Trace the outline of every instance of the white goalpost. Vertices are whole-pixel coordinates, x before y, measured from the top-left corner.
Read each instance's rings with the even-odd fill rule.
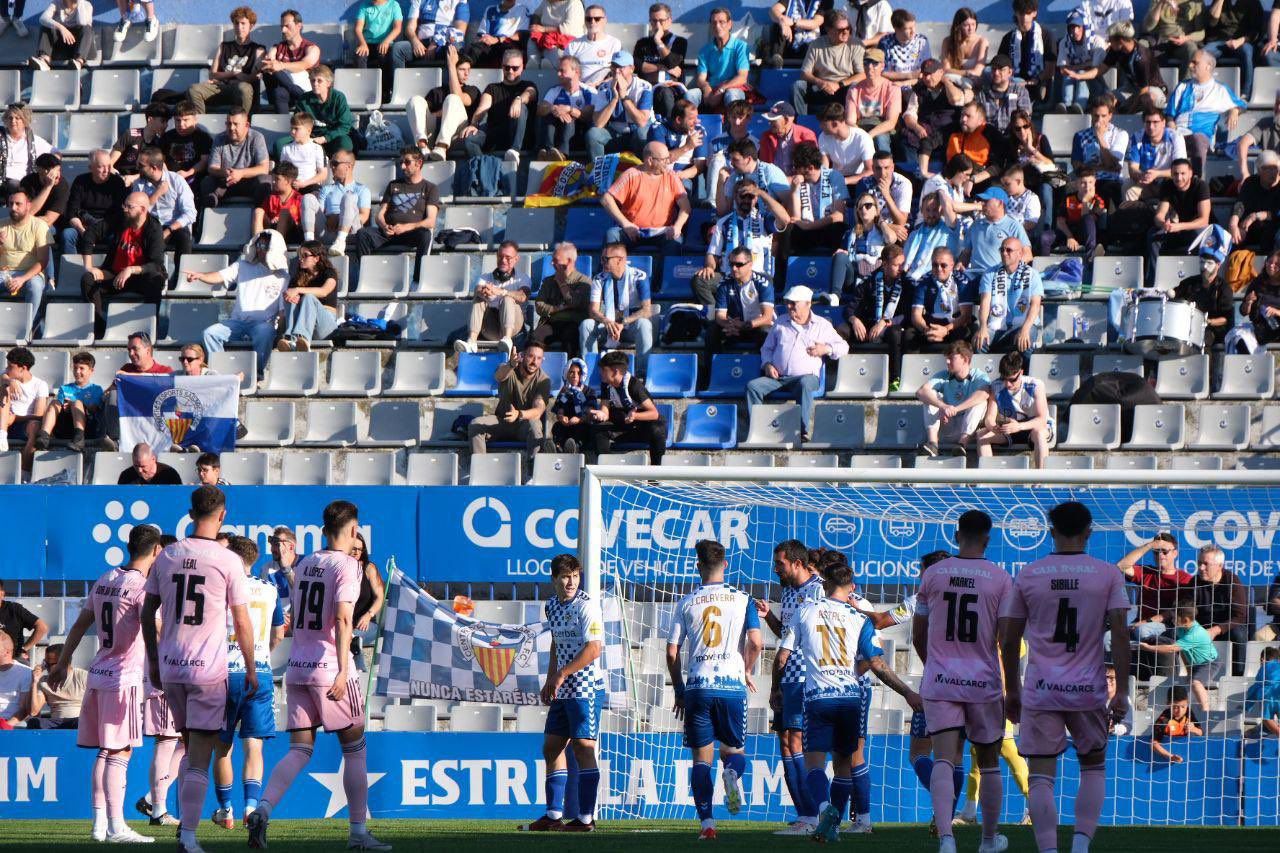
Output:
[[[1217,545],[1242,582],[1264,585],[1274,575],[1280,528],[1280,479],[1271,471],[1217,471],[1005,470],[588,466],[581,474],[579,548],[587,593],[620,599],[624,639],[630,650],[624,666],[629,704],[606,711],[603,725],[601,818],[685,819],[694,816],[687,777],[691,763],[666,672],[666,636],[675,602],[699,584],[692,545],[700,538],[716,538],[728,549],[726,581],[778,607],[780,588],[772,569],[772,549],[786,538],[844,553],[853,569],[859,592],[881,610],[897,609],[915,592],[921,555],[955,548],[951,535],[959,515],[972,508],[988,512],[995,525],[989,557],[1011,571],[1052,551],[1044,513],[1063,500],[1081,500],[1095,517],[1090,554],[1114,562],[1161,530],[1178,538],[1180,567],[1194,573],[1198,548]],[[1245,674],[1233,677],[1228,643],[1222,676],[1202,717],[1206,736],[1190,746],[1184,765],[1159,764],[1149,753],[1151,723],[1167,705],[1170,688],[1187,682],[1174,661],[1132,693],[1136,706],[1129,736],[1113,741],[1105,822],[1116,824],[1211,824],[1277,820],[1275,799],[1253,782],[1245,740],[1258,719],[1243,697],[1257,665],[1257,649],[1248,648]],[[866,754],[873,778],[873,820],[884,822],[928,821],[931,805],[908,759],[910,709],[900,697],[874,682]],[[783,821],[794,815],[783,780],[768,700],[771,665],[779,640],[764,626],[765,647],[748,704],[746,799],[740,819]],[[924,666],[910,648],[910,619],[879,634],[888,662],[906,681],[917,684]],[[1018,821],[1026,803],[1007,767],[1003,821]],[[1058,791],[1065,822],[1074,796],[1073,760],[1068,759]],[[717,807],[723,797],[717,777]]]

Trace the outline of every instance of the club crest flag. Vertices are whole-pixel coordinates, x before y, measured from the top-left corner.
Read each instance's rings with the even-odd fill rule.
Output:
[[[233,375],[119,374],[116,379],[119,399],[120,451],[129,453],[137,443],[147,443],[158,453],[175,447],[183,449],[198,447],[203,451],[218,453],[234,450],[238,417],[239,378]]]
[[[542,620],[543,608],[541,601],[524,604],[530,622],[518,625],[490,623],[454,612],[449,604],[433,598],[391,563],[384,610],[374,692],[385,697],[405,697],[502,704],[537,705],[550,658],[551,633]],[[627,647],[622,638],[622,608],[617,598],[607,595],[602,602],[607,641],[599,664],[607,676],[608,708],[622,709],[629,705],[626,693]]]

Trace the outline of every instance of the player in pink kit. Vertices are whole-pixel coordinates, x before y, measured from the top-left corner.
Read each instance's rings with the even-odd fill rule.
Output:
[[[1121,576],[1114,565],[1084,554],[1091,531],[1092,517],[1088,507],[1073,501],[1058,505],[1048,515],[1055,552],[1022,568],[1001,614],[1001,640],[1006,691],[1006,715],[1011,722],[1020,723],[1019,750],[1030,764],[1029,806],[1039,853],[1057,853],[1057,815],[1054,796],[1058,756],[1067,749],[1066,733],[1070,732],[1080,766],[1081,780],[1075,800],[1075,830],[1072,853],[1086,853],[1096,829],[1105,796],[1105,757],[1108,734],[1108,705],[1112,719],[1122,720],[1128,712],[1130,653],[1126,621],[1129,604]],[[1115,697],[1108,703],[1105,674],[1103,636],[1109,618],[1116,683]],[[1025,696],[1018,665],[1024,632],[1028,649]]]
[[[1003,569],[984,558],[993,524],[989,515],[972,509],[959,516],[956,533],[959,554],[929,566],[920,585],[913,625],[913,645],[926,666],[920,688],[935,759],[930,779],[930,789],[940,841],[939,853],[954,853],[956,847],[952,827],[956,791],[955,768],[961,764],[965,738],[976,746],[980,771],[980,797],[983,819],[983,837],[978,853],[999,853],[1008,847],[1007,838],[997,833],[1002,795],[1002,783],[998,762],[1004,730],[1003,686],[998,653],[998,619],[1013,582]]]
[[[274,767],[259,807],[246,818],[250,848],[266,848],[266,834],[272,810],[311,758],[318,728],[337,734],[343,753],[343,784],[348,800],[350,827],[348,849],[386,851],[392,846],[376,839],[366,828],[368,809],[367,758],[364,734],[364,700],[350,651],[354,605],[359,595],[362,567],[348,553],[357,541],[358,508],[348,501],[333,501],[323,511],[323,528],[328,547],[306,557],[295,566],[296,582],[292,591],[293,637],[285,678],[287,693],[287,727],[290,732],[290,750]]]
[[[115,843],[152,843],[155,839],[138,834],[125,823],[123,815],[127,770],[132,748],[142,746],[142,719],[144,646],[140,630],[146,578],[160,550],[160,531],[152,525],[138,525],[130,531],[128,546],[130,562],[103,574],[92,585],[78,617],[68,635],[60,661],[49,671],[49,682],[56,686],[64,681],[68,664],[88,629],[96,624],[101,645],[89,667],[87,686],[79,716],[77,745],[99,750],[92,774],[93,839]]]
[[[256,674],[253,669],[254,638],[247,606],[246,579],[240,559],[215,540],[226,516],[225,497],[216,486],[202,486],[192,493],[189,513],[194,523],[194,534],[162,550],[147,580],[142,629],[146,644],[151,683],[162,685],[175,728],[184,734],[188,763],[180,783],[180,813],[179,850],[191,853],[202,851],[195,838],[208,788],[208,769],[218,734],[224,727],[227,693],[227,639],[228,609],[246,664],[246,691],[256,689]],[[157,633],[156,616],[159,611],[163,624]]]

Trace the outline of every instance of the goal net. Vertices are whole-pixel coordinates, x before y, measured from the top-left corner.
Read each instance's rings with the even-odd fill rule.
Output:
[[[772,566],[773,547],[786,538],[842,552],[854,569],[857,591],[881,611],[898,609],[903,624],[878,633],[887,661],[906,681],[917,686],[924,666],[910,645],[909,601],[917,586],[921,556],[936,550],[955,551],[954,526],[961,513],[974,508],[988,513],[995,524],[988,556],[1011,572],[1052,550],[1045,513],[1060,501],[1082,500],[1095,518],[1089,553],[1114,562],[1158,532],[1171,531],[1179,541],[1178,567],[1195,575],[1199,548],[1214,545],[1224,550],[1225,562],[1258,602],[1276,571],[1275,537],[1280,523],[1280,489],[1252,472],[1231,472],[1232,481],[1203,479],[1206,472],[1145,472],[1137,485],[1132,471],[1108,482],[1106,471],[994,472],[912,471],[913,483],[891,482],[905,472],[589,468],[582,485],[582,552],[588,589],[618,596],[623,605],[628,703],[604,713],[601,755],[609,780],[601,799],[601,818],[691,819],[695,814],[688,781],[691,764],[666,667],[666,640],[676,602],[699,584],[693,544],[704,537],[718,539],[728,551],[726,582],[769,602],[777,615],[781,591]],[[1244,702],[1264,644],[1236,647],[1218,643],[1223,668],[1206,710],[1190,702],[1205,735],[1170,739],[1164,744],[1182,763],[1158,755],[1150,742],[1154,723],[1168,706],[1173,688],[1190,684],[1186,667],[1167,657],[1131,691],[1135,711],[1109,747],[1107,824],[1228,824],[1277,821],[1275,737],[1252,740],[1261,706]],[[928,792],[918,781],[909,757],[911,709],[902,698],[873,679],[866,758],[872,778],[872,818],[878,822],[927,822],[932,815]],[[738,819],[781,821],[794,819],[769,708],[770,673],[780,639],[762,625],[765,646],[749,698],[745,803]],[[1002,761],[1005,776],[1003,821],[1018,822],[1025,815],[1024,776]],[[1063,822],[1071,822],[1077,772],[1073,752],[1063,758],[1058,791]],[[725,818],[718,760],[715,765],[717,815]],[[1241,675],[1232,675],[1231,652],[1246,658]]]

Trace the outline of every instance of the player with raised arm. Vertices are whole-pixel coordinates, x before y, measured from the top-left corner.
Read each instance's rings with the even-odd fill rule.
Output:
[[[137,525],[130,531],[128,542],[129,563],[105,572],[92,584],[80,612],[67,637],[59,661],[47,674],[50,685],[62,685],[75,652],[87,631],[96,625],[101,643],[90,665],[78,725],[77,746],[99,750],[91,776],[94,840],[115,843],[153,843],[155,839],[137,833],[125,823],[123,815],[127,769],[133,748],[142,746],[142,687],[145,652],[141,632],[145,580],[160,550],[160,531],[152,525]]]
[[[822,581],[825,598],[805,603],[794,616],[779,651],[780,666],[775,668],[775,687],[791,657],[804,658],[804,751],[808,797],[819,806],[820,817],[811,838],[821,842],[838,842],[841,819],[852,792],[852,757],[861,737],[862,691],[857,677],[869,669],[884,683],[907,699],[912,708],[921,708],[920,697],[902,682],[884,662],[872,621],[848,602],[853,590],[852,570],[846,565],[831,566]],[[833,759],[835,778],[829,782],[826,773],[828,753]]]
[[[668,638],[667,664],[675,693],[675,713],[684,718],[687,744],[693,756],[690,785],[701,826],[699,840],[714,840],[717,836],[712,812],[713,782],[711,764],[715,742],[719,741],[726,806],[731,815],[739,813],[743,800],[741,781],[747,767],[744,753],[748,691],[756,689],[750,675],[762,649],[758,612],[749,595],[725,584],[726,550],[720,542],[708,539],[696,542],[697,565],[702,584],[677,604]],[[682,671],[680,655],[682,645],[688,645],[687,663]]]
[[[553,831],[590,832],[594,830],[594,814],[600,779],[596,753],[604,682],[598,659],[604,649],[604,626],[600,604],[581,589],[581,565],[575,556],[565,553],[553,558],[550,566],[555,594],[545,603],[544,618],[552,633],[550,661],[541,699],[550,706],[544,729],[543,757],[546,763],[546,813],[536,820],[519,828],[526,831],[543,832]],[[566,747],[572,748],[577,765],[578,815],[567,823],[563,821],[568,773]]]
[[[785,666],[775,657],[770,698],[770,704],[775,713],[773,727],[778,733],[785,783],[798,814],[797,820],[774,834],[808,836],[817,824],[817,807],[809,801],[806,788],[803,743],[804,719],[804,660],[793,655]],[[803,543],[793,538],[779,543],[773,551],[773,568],[782,588],[780,616],[772,615],[766,602],[757,599],[756,605],[759,614],[778,638],[784,641],[793,618],[803,604],[823,599],[824,595],[821,578],[809,564],[809,551]]]
[[[215,748],[214,773],[215,790],[218,807],[211,818],[214,824],[227,829],[234,827],[234,812],[231,802],[233,779],[232,750],[237,728],[243,745],[242,786],[246,817],[256,809],[262,793],[263,739],[275,737],[274,687],[269,656],[284,635],[284,609],[275,585],[252,576],[252,568],[259,555],[258,545],[248,537],[232,536],[226,547],[242,561],[247,580],[248,607],[252,625],[258,681],[257,691],[247,692],[244,685],[245,665],[234,636],[233,626],[228,625],[228,700],[226,725]]]
[[[1080,766],[1080,783],[1075,800],[1075,830],[1072,853],[1087,853],[1105,797],[1105,761],[1108,732],[1108,708],[1113,719],[1123,719],[1128,710],[1130,652],[1126,622],[1129,603],[1123,587],[1123,577],[1113,564],[1086,555],[1093,517],[1087,507],[1075,501],[1059,504],[1048,515],[1055,552],[1022,568],[1000,616],[1007,719],[1020,725],[1019,750],[1030,762],[1029,802],[1034,833],[1040,853],[1057,853],[1057,819],[1055,792],[1057,760],[1067,747],[1066,734],[1070,732]],[[1105,674],[1103,637],[1109,619],[1117,691],[1108,704]],[[1018,662],[1024,632],[1028,648],[1025,695]]]
[[[978,853],[1000,853],[1008,848],[1008,840],[997,832],[1003,791],[999,767],[999,749],[1004,729],[1003,687],[998,650],[999,615],[1012,586],[1008,573],[985,557],[993,520],[980,510],[968,510],[958,518],[955,538],[960,553],[935,563],[922,576],[912,628],[913,645],[925,666],[921,689],[934,756],[930,785],[940,853],[955,853],[956,845],[952,825],[965,739],[976,745],[981,776],[980,796],[984,830]]]
[[[352,503],[341,500],[330,502],[323,511],[323,531],[326,547],[300,560],[295,567],[296,582],[291,592],[293,636],[285,677],[290,750],[273,768],[266,791],[255,810],[246,817],[249,847],[265,849],[271,812],[312,757],[318,727],[336,735],[341,745],[343,784],[349,811],[348,849],[386,851],[392,846],[377,839],[367,830],[368,804],[367,754],[364,733],[365,703],[351,653],[354,606],[359,594],[362,571],[357,561],[349,555],[359,529],[358,508]]]
[[[227,696],[227,624],[230,617],[246,664],[245,690],[257,689],[252,632],[248,611],[245,578],[240,560],[215,541],[226,515],[225,495],[215,486],[202,486],[192,493],[189,514],[194,523],[194,534],[162,550],[147,578],[141,628],[145,640],[151,683],[161,685],[176,729],[182,733],[186,746],[186,769],[180,783],[180,812],[179,851],[196,853],[202,850],[195,838],[208,787],[208,769],[217,735],[225,725]],[[156,613],[162,612],[163,625],[157,632]]]

